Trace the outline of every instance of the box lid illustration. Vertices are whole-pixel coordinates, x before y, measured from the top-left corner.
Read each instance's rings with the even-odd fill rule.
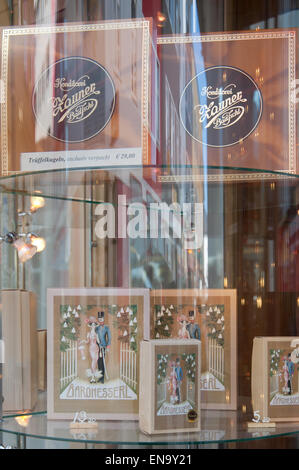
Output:
[[[148,289],[81,288],[77,289],[48,289],[48,334],[47,349],[48,419],[72,419],[77,411],[83,410],[97,418],[118,420],[123,419],[138,419],[139,383],[139,365],[140,341],[149,335],[149,293]]]
[[[253,169],[282,172],[297,173],[296,152],[296,60],[296,30],[260,30],[258,31],[222,32],[191,36],[181,35],[165,36],[158,38],[158,46],[163,67],[161,80],[164,93],[164,103],[162,107],[163,138],[162,143],[168,160],[172,162],[183,138],[186,149],[185,163],[199,167],[203,165],[212,165],[224,168],[220,175],[209,175],[210,179],[222,178],[243,180],[265,178],[267,174]],[[244,172],[229,171],[229,167],[244,168]],[[169,122],[176,131],[170,133]],[[170,179],[170,175],[165,175],[164,180]]]
[[[105,21],[93,24],[68,24],[56,26],[24,27],[3,28],[1,36],[1,75],[2,79],[1,130],[2,175],[20,171],[32,171],[64,168],[89,167],[146,163],[148,152],[148,122],[151,21],[146,19],[122,21]]]

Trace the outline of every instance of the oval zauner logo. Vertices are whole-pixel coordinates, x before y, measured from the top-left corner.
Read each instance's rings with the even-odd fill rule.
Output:
[[[36,83],[33,93],[32,105],[36,119],[46,132],[55,139],[65,142],[81,142],[93,137],[103,130],[110,120],[115,109],[115,88],[111,77],[106,69],[94,60],[83,57],[67,57],[54,63],[43,72]]]
[[[224,147],[236,144],[248,137],[259,123],[262,113],[262,95],[254,80],[245,72],[237,68],[226,66],[216,66],[204,70],[194,77],[186,86],[181,96],[179,109],[181,122],[190,136],[202,144],[213,147]]]

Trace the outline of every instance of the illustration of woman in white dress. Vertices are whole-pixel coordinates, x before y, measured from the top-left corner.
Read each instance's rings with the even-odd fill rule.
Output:
[[[87,375],[90,379],[90,383],[95,383],[99,378],[101,374],[98,369],[99,349],[97,342],[97,334],[95,329],[99,324],[97,320],[94,316],[90,316],[89,318],[85,320],[90,330],[87,334],[87,339],[80,341],[80,345],[82,343],[89,344],[90,367],[87,371]]]
[[[282,388],[282,390],[284,394],[288,394],[289,390],[288,381],[289,383],[289,372],[288,368],[287,359],[285,356],[283,359],[282,376],[283,374],[284,385]]]
[[[187,327],[189,323],[186,316],[182,314],[178,317],[178,321],[180,324],[180,328],[178,332],[178,338],[181,339],[190,339],[190,335],[188,330]]]
[[[171,404],[175,404],[177,400],[177,392],[176,394],[177,386],[177,379],[175,369],[175,363],[173,360],[170,364],[170,367],[171,369],[168,381],[168,388],[170,392],[170,400]]]

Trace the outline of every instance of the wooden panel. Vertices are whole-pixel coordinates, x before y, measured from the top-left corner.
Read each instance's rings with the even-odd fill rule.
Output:
[[[3,381],[3,390],[4,400],[3,407],[4,411],[11,411],[32,410],[36,404],[37,398],[37,348],[36,315],[35,297],[32,292],[17,290],[2,290],[3,308],[3,337],[5,344],[5,359]]]
[[[2,291],[2,318],[3,338],[5,346],[5,363],[3,367],[3,394],[4,398],[3,407],[3,411],[15,411],[23,409],[23,392],[22,349],[22,332],[21,309],[21,292],[16,290]]]
[[[38,354],[37,352],[38,358],[38,390],[43,391],[45,391],[47,386],[47,331],[45,330],[38,330],[37,332]]]
[[[38,352],[37,345],[37,333],[36,328],[37,324],[36,319],[36,300],[34,294],[30,292],[21,291],[21,309],[22,355],[23,390],[23,406],[24,410],[32,410],[36,404],[37,400],[37,365],[38,361],[37,352]]]

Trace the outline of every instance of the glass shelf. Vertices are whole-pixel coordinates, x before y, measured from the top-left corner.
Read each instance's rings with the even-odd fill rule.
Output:
[[[0,432],[34,438],[62,441],[111,445],[116,446],[149,446],[158,445],[162,446],[173,445],[185,446],[206,444],[225,444],[229,443],[295,435],[299,433],[299,423],[278,423],[275,428],[252,428],[248,431],[247,422],[252,418],[238,411],[230,411],[202,410],[201,431],[194,433],[178,433],[147,436],[139,431],[138,422],[128,421],[99,421],[97,431],[90,431],[85,429],[73,431],[69,429],[69,421],[58,421],[48,420],[46,414],[38,413],[27,416],[26,427],[19,425],[16,419],[20,416],[8,416],[4,418],[3,423],[0,427]]]
[[[27,173],[18,173],[0,177],[0,192],[4,194],[16,194],[26,196],[38,195],[48,199],[55,199],[94,204],[105,202],[91,191],[102,183],[114,184],[118,181],[130,187],[130,178],[136,178],[140,181],[149,184],[158,189],[168,184],[183,185],[197,185],[201,183],[222,184],[227,183],[234,184],[238,183],[255,182],[263,185],[272,181],[298,181],[299,175],[280,171],[272,171],[261,169],[225,166],[179,165],[149,165],[141,167],[99,167],[84,169],[73,168]]]

